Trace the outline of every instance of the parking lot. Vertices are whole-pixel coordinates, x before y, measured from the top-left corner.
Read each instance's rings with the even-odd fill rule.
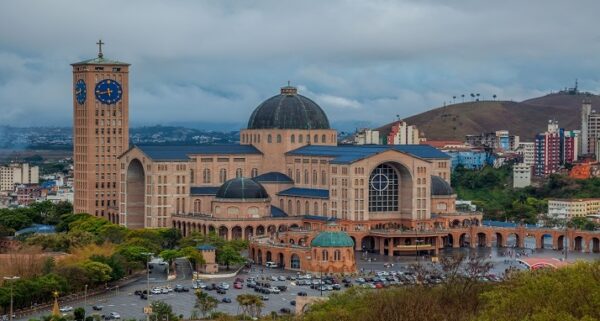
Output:
[[[234,277],[210,280],[202,280],[206,285],[217,284],[224,282],[230,286],[223,295],[214,290],[206,291],[221,302],[228,297],[232,303],[220,303],[216,310],[237,315],[240,311],[235,298],[241,294],[254,294],[267,297],[262,313],[278,312],[283,308],[295,309],[290,302],[296,299],[298,292],[304,292],[309,296],[326,296],[333,292],[344,291],[345,288],[341,278],[338,278],[341,290],[325,289],[312,289],[308,286],[298,284],[298,280],[291,280],[298,277],[299,273],[272,268],[256,266],[242,271],[238,276]],[[97,313],[101,315],[107,315],[112,312],[120,313],[121,319],[144,318],[143,307],[148,304],[148,300],[143,300],[134,291],[144,291],[147,287],[147,278],[141,278],[135,282],[119,289],[98,297],[88,298],[86,310],[87,314]],[[165,266],[156,265],[152,270],[150,282],[150,289],[170,287],[174,290],[177,285],[188,288],[189,292],[164,291],[168,293],[154,294],[149,297],[150,301],[160,300],[170,304],[176,314],[183,314],[187,319],[191,315],[195,302],[195,297],[189,264],[178,264],[177,269],[178,279],[166,282]],[[389,275],[383,275],[388,286],[395,283],[394,278],[388,276],[403,274],[405,277],[396,277],[399,285],[412,283],[410,266],[415,263],[415,257],[406,256],[402,257],[392,257],[356,252],[359,274],[362,270],[363,275],[356,275],[351,278],[353,286],[374,287],[370,285],[360,285],[359,278],[377,278],[383,271]],[[507,256],[511,249],[456,249],[446,251],[441,255],[450,255],[459,251],[469,252],[474,251],[494,264],[490,274],[501,277],[505,269],[512,266],[519,268],[514,257]],[[253,278],[258,282],[268,282],[270,287],[285,286],[287,290],[277,294],[260,293],[248,287],[246,282],[248,278]],[[538,250],[534,255],[560,257],[560,252],[549,250]],[[588,254],[578,253],[570,256],[574,259],[591,259],[598,258],[598,254]],[[235,289],[233,285],[237,277],[244,279],[242,289]],[[424,258],[419,258],[421,264],[434,269],[434,265]],[[83,306],[85,302],[72,302],[67,304],[74,307]],[[100,311],[92,311],[93,305],[100,305],[104,308]],[[320,276],[319,273],[312,273],[311,283]],[[27,316],[23,320],[49,313],[49,310],[37,315]],[[528,255],[528,251],[520,250],[521,255]],[[441,282],[433,279],[432,283]]]

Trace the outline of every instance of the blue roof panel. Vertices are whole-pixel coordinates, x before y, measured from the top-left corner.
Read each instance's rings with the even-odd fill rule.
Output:
[[[188,160],[190,155],[226,155],[249,154],[261,154],[261,152],[253,146],[247,145],[239,145],[232,144],[228,145],[148,145],[136,145],[141,151],[154,160],[176,161],[179,160]]]
[[[196,196],[205,195],[216,195],[217,191],[218,191],[219,187],[215,187],[211,186],[203,187],[193,186],[191,187],[190,188],[190,195],[198,195]]]
[[[347,164],[390,150],[394,150],[413,155],[420,158],[429,159],[450,159],[449,155],[429,145],[424,145],[421,144],[417,145],[350,145],[324,146],[308,145],[289,152],[288,155],[317,156],[326,156],[333,157],[330,163]]]
[[[274,217],[286,217],[288,216],[283,210],[278,207],[274,206],[271,206],[271,216]]]
[[[276,194],[279,196],[286,196],[299,197],[318,198],[329,199],[329,190],[323,189],[300,188],[296,187],[291,188],[287,189]]]

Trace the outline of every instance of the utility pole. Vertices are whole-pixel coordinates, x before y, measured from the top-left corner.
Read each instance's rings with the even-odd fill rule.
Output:
[[[87,306],[87,292],[88,286],[89,285],[85,284],[84,293],[84,310],[86,310]]]
[[[13,316],[14,310],[13,311],[14,293],[14,282],[11,282],[10,295],[10,311],[9,320],[11,321],[13,320]],[[4,277],[4,280],[9,281],[15,281],[21,278],[18,276],[13,276],[11,277]]]
[[[150,281],[149,283],[150,276],[149,278],[150,270],[150,260],[153,254],[154,253],[148,252],[144,252],[140,254],[147,256],[147,292],[148,310],[144,309],[146,313],[147,317],[145,320],[150,321],[151,308],[150,291]]]

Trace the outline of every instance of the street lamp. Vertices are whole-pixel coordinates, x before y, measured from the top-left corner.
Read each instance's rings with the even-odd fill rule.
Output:
[[[148,307],[152,306],[151,305],[150,294],[150,284],[149,280],[150,268],[150,259],[153,255],[153,253],[149,252],[142,252],[141,254],[145,256],[147,256],[147,292],[146,296],[148,301]],[[146,313],[147,317],[147,321],[150,321],[150,313]]]
[[[13,319],[13,306],[14,296],[13,292],[14,284],[11,282],[10,302],[10,311],[9,320],[12,321]],[[21,278],[18,276],[13,276],[11,277],[4,277],[4,280],[8,281],[15,281]]]

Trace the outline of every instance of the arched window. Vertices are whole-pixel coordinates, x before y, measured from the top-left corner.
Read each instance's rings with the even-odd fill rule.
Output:
[[[211,174],[210,169],[204,169],[203,172],[203,183],[211,183]]]
[[[290,137],[290,141],[291,143],[295,143],[295,136],[293,133]]]
[[[329,260],[328,252],[327,250],[323,250],[322,253],[322,260],[325,261]]]
[[[327,175],[325,170],[322,170],[321,175],[321,185],[327,185]]]
[[[317,202],[314,202],[313,211],[314,211],[313,215],[319,215],[319,207]]]
[[[300,215],[301,211],[301,207],[300,202],[301,201],[297,200],[296,205],[296,213],[294,214],[299,215]]]
[[[323,211],[322,215],[325,216],[327,216],[327,204],[325,201],[323,204]]]
[[[317,171],[315,170],[313,170],[312,177],[312,183],[313,185],[317,185],[318,184]]]
[[[282,199],[280,199],[279,206],[281,210],[284,210],[284,200]]]
[[[321,137],[321,141],[322,143],[326,143],[326,136],[324,133]]]
[[[298,135],[298,141],[299,143],[303,143],[303,135],[299,134],[301,135]]]
[[[292,178],[293,177],[292,173],[292,169],[290,168],[288,168],[287,173],[288,177]]]
[[[306,143],[310,143],[310,136],[308,133],[306,136]]]
[[[224,183],[227,179],[227,170],[225,169],[220,169],[219,178],[220,183]]]
[[[395,169],[386,164],[381,164],[374,169],[371,174],[369,180],[369,212],[379,212],[398,211],[398,194],[399,186],[398,175]]]
[[[340,261],[341,259],[341,254],[340,250],[335,250],[334,255],[334,261]]]
[[[279,133],[277,136],[277,143],[281,143],[282,141],[282,137]]]
[[[304,213],[305,215],[309,215],[310,213],[309,214],[310,209],[309,202],[307,201],[305,201],[305,209]]]
[[[298,169],[296,169],[295,182],[297,184],[299,184],[301,181],[300,170]]]
[[[272,138],[271,134],[268,134],[267,138],[267,142],[270,143],[272,143]]]
[[[292,215],[291,214],[293,213],[292,202],[291,200],[288,200],[288,214]]]
[[[315,133],[313,141],[315,144],[319,142],[318,137],[317,133],[316,135]]]
[[[237,168],[236,171],[236,178],[240,178],[244,175],[243,174],[242,168]]]
[[[200,214],[201,212],[201,200],[197,199],[195,200],[194,201],[194,214]]]
[[[260,143],[261,137],[259,133],[257,136],[257,143]]]
[[[308,171],[309,170],[305,169],[304,174],[304,184],[308,184],[309,182],[309,176]]]
[[[257,176],[258,176],[258,170],[257,168],[253,168],[251,171],[251,177],[253,178]]]
[[[300,259],[298,255],[296,254],[292,254],[291,258],[290,267],[293,269],[300,269]]]

